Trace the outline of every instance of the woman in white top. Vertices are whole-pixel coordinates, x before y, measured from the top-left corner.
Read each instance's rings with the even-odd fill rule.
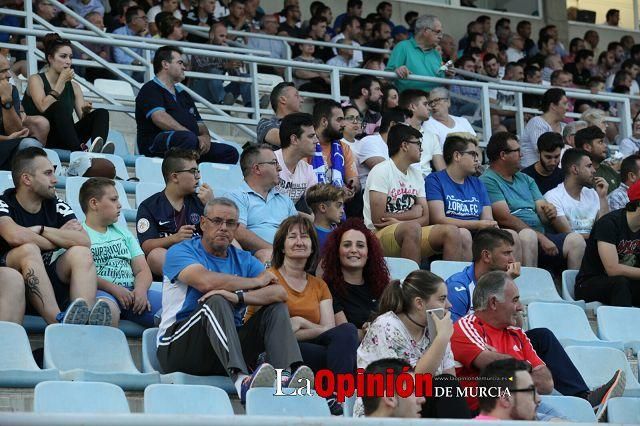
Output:
[[[343,107],[344,120],[344,124],[343,137],[341,141],[346,143],[349,147],[353,149],[353,145],[356,141],[356,136],[362,134],[362,118],[357,108],[350,106]]]
[[[449,310],[451,306],[447,298],[447,286],[441,278],[431,272],[423,270],[412,271],[403,281],[394,280],[385,289],[380,299],[379,310],[380,315],[371,323],[357,352],[357,368],[366,368],[371,362],[385,358],[398,358],[406,360],[414,367],[416,374],[432,374],[434,385],[453,388],[450,396],[441,398],[435,397],[427,398],[422,410],[422,417],[437,418],[472,418],[464,398],[456,396],[458,384],[455,378],[454,358],[450,346],[450,339],[453,333],[453,325]],[[445,313],[441,320],[438,315],[426,311],[439,308]],[[355,415],[361,415],[362,411],[361,401],[356,401]],[[435,330],[428,331],[428,314],[435,326]]]

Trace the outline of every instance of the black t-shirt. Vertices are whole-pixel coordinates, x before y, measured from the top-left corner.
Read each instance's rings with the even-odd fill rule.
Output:
[[[538,173],[535,168],[535,163],[528,167],[521,170],[521,172],[533,178],[537,185],[540,191],[543,195],[548,191],[556,187],[564,181],[564,174],[562,170],[558,167],[554,170],[552,174],[548,176],[544,176]]]
[[[38,226],[42,225],[53,228],[60,228],[67,222],[76,218],[72,208],[65,202],[57,198],[50,199],[42,201],[42,207],[39,212],[33,214],[23,209],[16,199],[16,191],[13,187],[5,191],[0,197],[0,217],[8,216],[18,225],[25,227]],[[4,254],[12,248],[4,239],[0,238],[0,253]]]
[[[138,208],[136,226],[138,239],[140,244],[149,239],[163,238],[175,234],[183,225],[196,225],[196,231],[194,236],[200,235],[200,217],[203,213],[205,207],[198,197],[194,194],[185,197],[182,211],[176,212],[163,191],[162,191],[144,200]]]
[[[607,274],[601,261],[597,246],[598,241],[614,244],[617,250],[619,263],[629,266],[636,267],[640,267],[640,231],[636,232],[632,232],[628,225],[625,209],[620,209],[607,214],[594,223],[589,239],[587,240],[586,247],[581,266],[576,282],[599,276],[606,276]]]
[[[378,309],[378,301],[372,294],[368,285],[355,285],[346,283],[346,297],[332,287],[331,291],[333,298],[334,313],[344,312],[348,322],[353,324],[360,329],[364,323],[370,321],[372,314]]]
[[[575,63],[569,63],[564,65],[564,71],[571,73],[573,76],[573,83],[578,86],[584,87],[588,87],[591,77],[591,73],[588,69],[584,68],[581,72],[579,72]]]

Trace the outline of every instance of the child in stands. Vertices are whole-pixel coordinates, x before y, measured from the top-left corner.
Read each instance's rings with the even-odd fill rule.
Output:
[[[337,224],[339,224],[344,216],[344,203],[345,193],[343,189],[329,184],[318,184],[309,188],[305,197],[307,204],[312,211],[314,216],[314,227],[318,236],[320,252],[322,250],[329,234]]]

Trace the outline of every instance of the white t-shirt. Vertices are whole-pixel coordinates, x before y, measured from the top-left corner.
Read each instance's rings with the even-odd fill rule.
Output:
[[[409,167],[406,174],[399,170],[393,161],[390,159],[378,164],[369,172],[363,197],[364,205],[363,213],[365,224],[369,229],[375,229],[371,219],[370,196],[370,191],[380,192],[387,195],[387,200],[385,212],[392,213],[401,213],[407,211],[416,203],[418,198],[426,198],[424,179],[418,170],[413,167]]]
[[[589,234],[596,219],[600,208],[600,200],[596,189],[583,187],[580,196],[580,200],[573,199],[567,192],[564,183],[560,183],[557,187],[548,191],[544,194],[544,198],[556,207],[558,217],[565,216],[570,225],[572,231],[582,234]]]
[[[423,179],[432,172],[431,161],[434,155],[442,155],[442,148],[437,135],[430,130],[425,130],[424,123],[421,129],[422,137],[422,150],[420,163],[417,163],[411,166],[417,168],[421,171]]]
[[[288,195],[295,204],[306,192],[308,188],[318,183],[316,174],[314,173],[313,168],[310,164],[303,160],[299,161],[293,173],[288,169],[283,158],[282,148],[274,153],[280,165],[281,169],[279,173],[279,183],[276,188],[280,193]]]
[[[363,63],[363,54],[362,50],[353,50],[353,61],[357,63],[358,65]],[[331,43],[337,43],[345,38],[344,34],[340,33],[331,39]],[[357,42],[352,40],[351,45],[355,47],[360,47],[360,44]],[[336,48],[333,48],[333,53],[338,56],[338,52]]]
[[[161,5],[157,5],[152,7],[147,11],[147,18],[149,23],[155,23],[155,18],[157,14],[161,12]],[[173,16],[178,19],[182,21],[182,14],[179,8],[173,12]]]
[[[449,115],[449,116],[454,122],[454,126],[450,128],[432,117],[423,123],[422,128],[423,130],[427,130],[437,135],[441,147],[443,147],[447,135],[451,133],[466,132],[475,136],[476,133],[470,123],[466,118]]]
[[[637,95],[640,91],[640,87],[636,81],[634,80],[633,79],[631,84],[630,91],[630,95]],[[605,83],[605,87],[608,91],[612,89],[613,81],[616,73],[612,73],[609,77],[608,76]]]
[[[388,161],[389,157],[387,144],[379,134],[374,134],[365,137],[355,142],[352,148],[356,155],[357,160],[356,162],[361,188],[365,188],[367,177],[369,175],[370,169],[363,163],[367,160],[374,157],[381,157]]]

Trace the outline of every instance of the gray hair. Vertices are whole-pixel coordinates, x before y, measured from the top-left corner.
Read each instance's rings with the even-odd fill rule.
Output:
[[[504,302],[504,295],[506,285],[510,278],[505,271],[492,271],[482,276],[479,280],[473,292],[472,300],[474,309],[476,311],[483,311],[488,309],[489,302],[493,296],[500,302]]]
[[[590,108],[581,114],[581,120],[586,121],[589,126],[598,125],[598,123],[604,122],[606,115],[604,111],[600,109],[594,108]]]
[[[444,87],[435,87],[429,92],[430,96],[434,99],[437,98],[449,98],[449,90]]]
[[[566,124],[563,130],[563,131],[562,135],[565,140],[569,137],[573,135],[578,131],[587,127],[588,125],[587,121],[577,120]]]
[[[440,22],[439,18],[434,15],[422,15],[417,18],[415,25],[415,33],[419,33],[426,29],[433,29],[436,22]]]
[[[217,205],[225,206],[234,208],[239,213],[239,209],[236,203],[232,200],[228,198],[224,197],[216,197],[207,202],[204,208],[204,213],[206,214],[209,210],[210,209]]]

